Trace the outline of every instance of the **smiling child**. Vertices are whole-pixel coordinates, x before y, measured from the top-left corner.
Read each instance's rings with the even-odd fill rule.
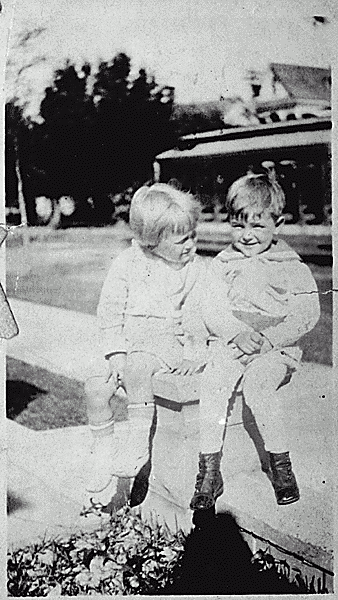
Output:
[[[208,362],[203,374],[200,401],[200,445],[199,472],[191,505],[192,510],[211,508],[224,489],[220,469],[226,408],[234,390],[241,390],[245,402],[251,409],[269,454],[270,476],[278,505],[295,503],[300,497],[288,450],[287,430],[279,390],[282,385],[288,382],[300,363],[302,353],[298,345],[299,339],[314,327],[319,317],[319,305],[317,287],[310,270],[285,242],[276,239],[284,221],[282,214],[285,204],[284,192],[275,179],[265,175],[249,174],[232,183],[227,196],[226,207],[231,230],[231,242],[212,262],[207,281],[201,311],[206,326],[215,339],[209,345]],[[243,324],[243,330],[235,335],[229,330],[228,309],[230,303],[231,314]]]

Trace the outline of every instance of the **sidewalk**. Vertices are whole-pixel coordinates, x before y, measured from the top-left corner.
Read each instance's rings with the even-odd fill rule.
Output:
[[[218,510],[231,510],[243,527],[249,520],[256,534],[264,522],[266,534],[278,535],[293,552],[300,552],[297,543],[301,544],[301,551],[328,570],[332,570],[333,534],[333,490],[334,486],[333,459],[334,424],[332,416],[332,368],[309,363],[304,365],[295,381],[297,405],[293,406],[286,395],[286,409],[290,415],[290,437],[293,441],[292,453],[302,492],[301,501],[288,507],[277,507],[267,477],[262,473],[252,442],[244,430],[238,409],[234,410],[232,425],[227,433],[225,459],[223,469],[226,483],[224,495],[218,500]],[[87,427],[83,426],[35,432],[8,420],[8,485],[13,508],[8,521],[8,542],[14,546],[33,540],[47,532],[64,534],[81,526],[78,519],[82,498],[82,467],[89,444]],[[7,354],[11,357],[82,382],[95,367],[100,350],[95,317],[86,314],[9,299],[21,333],[7,343]],[[154,440],[154,458],[150,488],[144,507],[164,512],[167,521],[180,514],[187,524],[191,520],[188,504],[195,476],[198,445],[197,404],[188,406],[184,404],[180,413],[162,407],[158,409],[159,427]],[[169,376],[155,383],[156,395],[175,399],[176,388]],[[198,397],[198,383],[195,378],[185,392],[192,402]],[[168,491],[167,481],[173,482]],[[118,424],[123,435],[123,424]]]

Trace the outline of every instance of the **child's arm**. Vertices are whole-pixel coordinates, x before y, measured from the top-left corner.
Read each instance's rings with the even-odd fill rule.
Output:
[[[301,337],[314,328],[320,316],[320,308],[317,285],[310,270],[305,264],[298,261],[292,261],[289,266],[288,270],[288,274],[291,285],[291,290],[292,296],[290,302],[289,313],[283,321],[274,327],[270,327],[262,331],[263,336],[271,343],[273,348],[281,348],[296,343]]]
[[[130,269],[131,264],[130,249],[121,253],[112,263],[105,281],[103,285],[97,310],[99,326],[102,333],[103,343],[103,351],[110,364],[110,370],[117,379],[122,377],[122,364],[125,363],[126,343],[124,333],[124,326],[125,312],[128,294],[128,282],[127,275]]]
[[[199,260],[199,271],[194,285],[188,295],[182,308],[182,324],[184,333],[183,344],[184,342],[183,357],[184,357],[183,364],[175,372],[179,374],[191,374],[200,370],[205,365],[206,361],[207,341],[209,336],[209,332],[202,318],[202,311],[201,300],[203,296],[206,273],[206,263]]]
[[[201,365],[206,364],[207,342],[211,335],[220,337],[228,343],[239,333],[245,331],[249,332],[254,330],[233,316],[227,298],[227,289],[222,277],[221,264],[213,260],[212,263],[205,263],[194,288],[188,297],[183,310],[183,326],[185,334],[184,355],[185,360]]]
[[[253,328],[233,316],[228,298],[229,288],[224,277],[224,266],[220,260],[216,257],[210,264],[206,275],[202,299],[202,313],[204,322],[211,334],[223,339],[227,343],[232,342],[236,336],[242,332],[253,332]]]

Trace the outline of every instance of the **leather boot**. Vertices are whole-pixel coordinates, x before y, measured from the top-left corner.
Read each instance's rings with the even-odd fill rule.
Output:
[[[203,482],[205,474],[205,461],[204,456],[201,452],[199,455],[199,470],[196,476],[194,495],[200,492]]]
[[[293,472],[289,452],[279,453],[270,453],[270,460],[272,479],[272,484],[274,489],[277,502],[278,505],[285,505],[293,503],[299,500],[300,495],[295,476]]]
[[[208,510],[214,506],[218,497],[223,493],[223,481],[220,469],[220,464],[222,453],[218,452],[219,453],[205,454],[200,454],[199,463],[199,472],[196,478],[195,492],[190,503],[191,510]]]

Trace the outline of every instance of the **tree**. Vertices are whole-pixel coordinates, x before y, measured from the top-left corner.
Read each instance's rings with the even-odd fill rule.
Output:
[[[44,55],[39,55],[26,61],[26,58],[17,60],[18,56],[14,52],[6,63],[8,88],[10,92],[8,101],[5,108],[5,126],[6,130],[5,139],[6,181],[5,179],[6,201],[12,205],[17,200],[19,206],[21,223],[25,225],[34,221],[35,214],[32,205],[28,202],[26,193],[29,182],[26,170],[29,157],[30,131],[29,132],[30,118],[23,115],[32,91],[29,87],[24,94],[25,100],[20,102],[17,94],[22,76],[30,68],[42,63],[46,60]],[[19,35],[17,42],[15,46],[17,53],[26,56],[30,42],[45,32],[45,28],[37,27],[32,30],[28,30]]]
[[[32,224],[39,222],[35,210],[35,199],[42,196],[52,200],[53,208],[50,224],[60,226],[61,212],[59,198],[70,195],[75,202],[75,214],[70,218],[79,223],[88,222],[96,224],[111,223],[115,209],[113,198],[120,194],[128,199],[132,189],[151,178],[153,161],[157,153],[171,146],[173,142],[172,127],[170,120],[174,96],[173,88],[157,85],[154,77],[147,74],[145,69],[141,69],[134,80],[130,79],[131,61],[127,55],[120,53],[110,61],[101,61],[96,73],[92,75],[92,67],[85,62],[79,70],[68,60],[63,68],[57,70],[41,101],[39,118],[33,122],[11,109],[16,119],[16,127],[20,123],[20,138],[9,134],[8,156],[17,149],[21,157],[20,172],[23,176],[23,187],[26,198],[28,222]]]
[[[95,106],[95,116],[92,140],[93,144],[92,151],[91,172],[93,201],[103,223],[112,221],[113,205],[109,195],[128,185],[128,179],[125,175],[128,159],[125,151],[128,125],[127,102],[129,90],[130,59],[124,53],[120,53],[111,62],[101,62],[98,71],[95,76],[92,95]]]
[[[192,104],[176,104],[171,118],[174,131],[176,135],[176,139],[183,135],[222,129],[224,127],[222,102],[215,101],[213,102],[203,102]]]
[[[77,72],[74,65],[67,61],[65,68],[55,72],[53,84],[45,90],[45,96],[40,105],[40,114],[44,122],[39,127],[39,144],[38,159],[40,167],[45,174],[45,194],[52,199],[56,208],[57,199],[65,195],[69,195],[76,199],[78,204],[82,205],[85,197],[90,195],[90,177],[89,170],[91,149],[90,144],[92,123],[94,116],[94,109],[92,99],[87,93],[87,81],[91,70],[88,64],[83,65],[81,71]]]
[[[22,113],[22,109],[13,102],[7,102],[5,108],[6,130],[6,196],[11,198],[11,205],[15,204],[15,196],[17,196],[18,205],[20,210],[21,222],[23,225],[27,225],[28,219],[23,189],[22,162],[23,153],[26,146],[27,135],[26,126]]]
[[[96,75],[93,91],[93,97],[97,112],[95,121],[93,173],[94,190],[93,195],[94,203],[99,204],[105,219],[111,218],[112,204],[111,197],[142,183],[152,177],[152,164],[157,153],[172,145],[170,118],[173,101],[173,89],[165,86],[158,86],[153,76],[148,76],[145,70],[141,68],[135,80],[130,79],[131,62],[129,57],[122,53],[116,56],[110,63],[102,62]]]
[[[174,142],[173,128],[171,118],[174,96],[174,89],[167,86],[157,86],[154,76],[148,76],[145,69],[140,69],[138,76],[132,83],[128,100],[129,127],[128,136],[128,153],[131,157],[130,165],[132,177],[137,180],[148,179],[152,177],[152,166],[156,154],[172,146]]]

